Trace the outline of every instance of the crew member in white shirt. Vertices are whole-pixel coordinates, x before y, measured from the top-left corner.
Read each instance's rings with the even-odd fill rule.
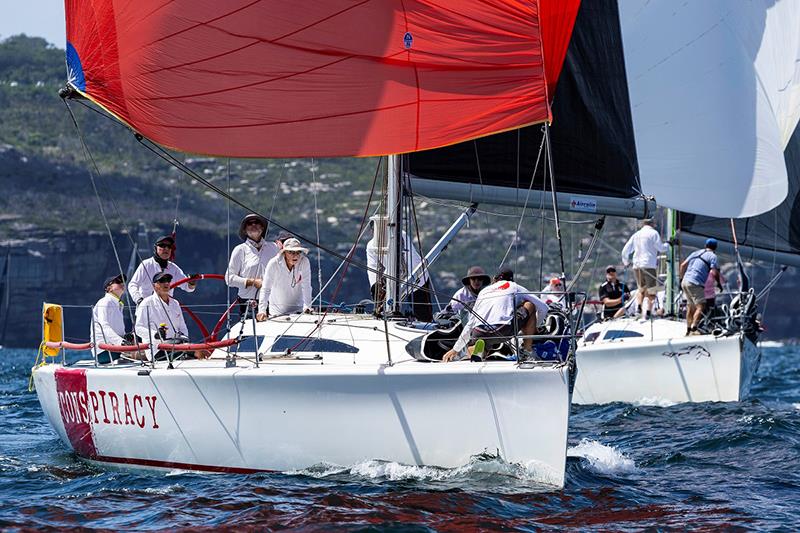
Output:
[[[295,238],[289,238],[284,243],[277,256],[270,260],[265,269],[259,296],[258,313],[256,317],[258,321],[263,321],[272,316],[311,311],[312,295],[310,262],[307,257],[308,249],[301,246],[299,240]]]
[[[262,281],[264,270],[269,261],[278,254],[279,248],[276,243],[265,239],[268,224],[265,218],[256,214],[248,214],[242,220],[239,230],[239,237],[245,241],[233,249],[225,276],[227,285],[238,289],[238,298],[240,315],[244,315],[249,302],[250,308],[257,309],[259,292],[262,286]]]
[[[172,276],[166,272],[157,272],[152,279],[153,294],[145,298],[136,309],[136,316],[135,333],[141,338],[143,343],[150,343],[150,358],[158,360],[167,357],[156,348],[161,341],[172,340],[186,341],[188,337],[188,331],[179,302],[170,296],[169,286],[172,281]],[[192,354],[197,358],[204,358],[210,355],[209,351],[199,350]]]
[[[377,271],[386,268],[388,259],[388,233],[386,232],[385,217],[376,216],[372,218],[373,230],[373,237],[368,243],[366,249],[367,265],[369,269],[367,273],[373,298],[376,303],[383,300],[385,292],[385,287],[383,283],[379,286],[377,282],[378,276]],[[431,290],[429,276],[426,268],[423,268],[416,282],[417,289],[412,290],[410,296],[414,316],[418,319],[426,322],[431,321],[433,316],[430,295]],[[400,263],[400,279],[405,280],[413,273],[422,262],[422,258],[406,233],[402,232],[401,252],[403,259]],[[405,285],[401,283],[400,289],[401,293]]]
[[[466,307],[472,307],[482,289],[491,283],[491,279],[480,266],[473,266],[468,269],[467,275],[462,280],[462,286],[451,298],[449,306],[454,312],[458,313]]]
[[[121,299],[125,291],[124,278],[121,274],[107,279],[104,284],[105,295],[99,299],[92,309],[92,321],[90,327],[90,338],[93,344],[92,351],[98,363],[106,364],[119,359],[120,353],[99,349],[98,344],[106,344],[118,346],[124,343],[125,330],[123,313],[124,305]]]
[[[548,306],[522,286],[513,281],[513,270],[503,269],[494,278],[494,283],[482,289],[475,302],[472,315],[453,348],[444,355],[442,361],[447,362],[472,355],[475,343],[480,339],[484,339],[486,343],[486,354],[495,349],[521,331],[526,336],[535,334],[537,327],[543,325],[548,313]],[[523,341],[523,349],[530,354],[533,346],[533,339],[526,337]]]
[[[648,314],[652,313],[653,299],[651,295],[658,283],[656,268],[659,253],[667,251],[668,243],[662,242],[659,233],[653,228],[653,219],[645,219],[642,224],[642,228],[633,234],[626,243],[622,251],[622,262],[626,268],[631,262],[631,254],[633,258],[632,262],[634,276],[637,283],[636,299],[638,307],[642,310],[642,319],[646,319]],[[642,304],[647,295],[647,305]]]
[[[554,304],[566,310],[564,288],[562,281],[559,277],[551,277],[549,280],[547,285],[542,289],[541,298],[548,304]]]
[[[129,281],[128,286],[128,291],[132,301],[139,305],[144,298],[153,294],[153,287],[151,281],[155,274],[165,272],[171,275],[173,279],[182,279],[187,277],[182,269],[174,263],[170,259],[175,242],[172,236],[167,235],[160,238],[155,243],[153,256],[142,261]],[[191,281],[180,286],[186,292],[193,292],[196,287],[196,281]],[[168,295],[172,296],[174,291],[170,290]]]

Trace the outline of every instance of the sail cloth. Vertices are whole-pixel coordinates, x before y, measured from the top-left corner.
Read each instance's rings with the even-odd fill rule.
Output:
[[[778,205],[786,195],[788,180],[782,152],[800,117],[800,0],[755,0],[747,3],[724,0],[691,0],[683,3],[670,0],[595,0],[581,4],[553,103],[552,150],[558,191],[607,197],[654,196],[659,205],[716,217],[746,217],[762,213]],[[464,187],[476,184],[527,188],[540,140],[537,126],[437,151],[409,155],[409,167],[414,176],[464,183]]]
[[[745,259],[750,255],[752,249],[770,252],[766,254],[752,254],[768,260],[771,252],[777,252],[777,263],[800,265],[800,129],[796,129],[784,153],[784,157],[789,177],[788,194],[782,203],[773,210],[754,217],[734,220],[737,239]],[[722,242],[732,242],[730,219],[722,219],[689,214],[681,212],[679,216],[679,224],[682,241],[687,233],[704,237],[713,237]],[[789,260],[784,254],[792,254],[797,258],[793,261]]]
[[[749,2],[731,2],[727,0],[699,0],[677,3],[671,0],[627,0],[619,2],[619,7],[639,167],[644,193],[654,195],[659,204],[693,213],[719,217],[749,217],[769,210],[782,202],[787,192],[787,176],[783,152],[800,115],[800,3],[796,0],[756,0]]]
[[[557,191],[615,198],[631,198],[640,195],[639,180],[618,14],[616,0],[594,0],[581,3],[553,101],[552,150]],[[536,125],[434,150],[408,154],[406,167],[411,174],[419,178],[464,184],[465,200],[485,186],[499,186],[518,190],[517,194],[524,199],[530,186],[543,134],[541,126]],[[544,164],[540,161],[537,174],[533,179],[533,190],[551,189],[542,177]]]
[[[68,83],[152,141],[187,152],[240,157],[355,156],[396,153],[433,148],[550,119],[545,70],[553,71],[556,80],[567,44],[578,0],[547,0],[542,12],[553,27],[542,31],[538,0],[498,0],[483,2],[404,0],[324,0],[302,3],[286,0],[66,0]],[[544,61],[543,49],[554,52]]]

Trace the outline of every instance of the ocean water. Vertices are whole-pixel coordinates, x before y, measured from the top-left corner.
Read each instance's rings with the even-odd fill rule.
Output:
[[[59,441],[42,414],[35,393],[27,393],[28,375],[35,351],[0,349],[0,529],[59,529],[80,527],[104,529],[258,529],[440,531],[485,530],[521,531],[600,530],[800,530],[800,347],[765,347],[761,366],[748,401],[728,404],[714,403],[672,405],[658,398],[644,398],[636,404],[575,407],[571,421],[566,487],[558,491],[536,483],[536,472],[481,456],[457,469],[417,467],[376,460],[350,465],[319,465],[300,471],[245,476],[108,470],[83,464]]]

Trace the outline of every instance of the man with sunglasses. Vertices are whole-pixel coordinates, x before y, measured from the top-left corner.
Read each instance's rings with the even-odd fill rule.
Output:
[[[141,338],[143,342],[151,344],[149,357],[155,360],[195,358],[207,358],[211,353],[205,350],[199,350],[195,352],[177,352],[168,354],[155,348],[161,343],[165,341],[178,344],[188,342],[188,330],[181,307],[178,301],[170,296],[169,286],[173,279],[170,273],[164,272],[158,272],[152,278],[152,285],[153,293],[146,297],[137,308],[136,315],[135,333]]]
[[[138,306],[144,298],[153,294],[153,286],[151,281],[157,273],[169,273],[173,279],[182,279],[187,277],[183,270],[173,262],[170,259],[175,243],[173,236],[166,235],[158,239],[155,243],[153,256],[142,261],[128,283],[128,291],[131,298]],[[193,292],[196,287],[196,281],[192,281],[180,286],[186,292]],[[169,290],[169,295],[172,296],[174,290]]]

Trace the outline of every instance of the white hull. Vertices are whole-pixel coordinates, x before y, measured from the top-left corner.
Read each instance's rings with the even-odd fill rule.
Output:
[[[634,319],[622,318],[593,325],[588,328],[578,346],[576,359],[578,372],[573,399],[576,404],[598,404],[614,402],[640,402],[667,403],[718,401],[739,401],[747,395],[760,358],[760,351],[754,343],[742,335],[715,337],[711,335],[685,336],[685,322],[662,319],[642,323]],[[599,334],[591,341],[594,333]]]
[[[405,352],[405,344],[423,333],[389,324],[393,365],[386,365],[386,335],[381,321],[363,319],[354,323],[358,329],[324,327],[316,334],[348,341],[360,348],[358,353],[320,353],[321,359],[302,360],[282,358],[265,361],[258,368],[240,359],[234,368],[226,368],[224,359],[178,362],[173,370],[158,362],[155,369],[138,366],[47,365],[36,369],[33,377],[44,412],[62,440],[80,456],[93,461],[143,467],[236,472],[295,470],[323,462],[346,465],[375,458],[408,464],[453,467],[466,464],[473,455],[485,452],[499,455],[506,461],[526,465],[540,473],[543,482],[563,487],[570,399],[568,372],[565,366],[541,365],[526,369],[509,362],[420,363]],[[277,327],[279,334],[303,335],[312,329],[314,317],[302,317],[298,324],[275,321],[257,325],[267,347]]]

